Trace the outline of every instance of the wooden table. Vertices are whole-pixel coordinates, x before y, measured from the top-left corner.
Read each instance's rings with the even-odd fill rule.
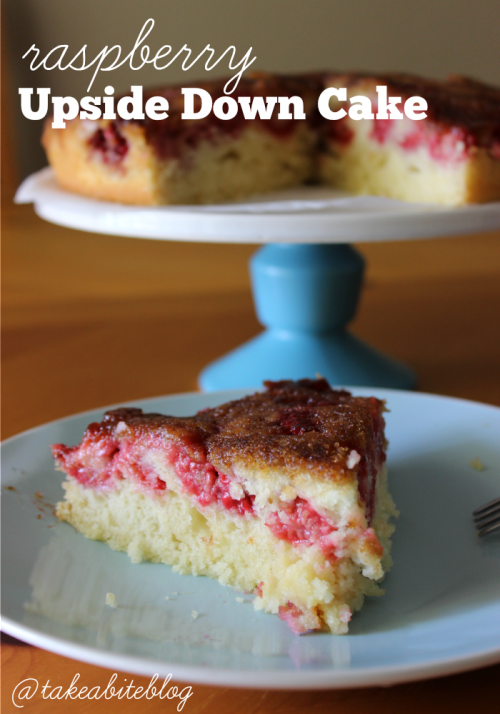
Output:
[[[31,207],[7,204],[3,209],[4,268],[3,331],[3,438],[47,421],[88,409],[117,402],[197,389],[197,373],[206,363],[259,332],[250,296],[247,263],[254,247],[145,241],[87,234],[54,226],[36,217]],[[368,261],[366,288],[353,331],[374,345],[410,364],[417,371],[421,390],[500,404],[500,233],[456,238],[360,246]],[[270,713],[309,711],[339,714],[442,712],[445,708],[457,713],[483,709],[498,694],[499,665],[473,672],[390,688],[300,693],[222,689],[195,685],[183,711],[193,713],[257,712]],[[3,712],[15,712],[10,696],[17,683],[28,677],[67,688],[78,671],[81,684],[105,687],[111,671],[64,658],[2,636]],[[175,711],[176,701],[52,701],[36,696],[24,705],[25,712],[99,712]],[[135,684],[147,685],[149,678],[133,676]]]

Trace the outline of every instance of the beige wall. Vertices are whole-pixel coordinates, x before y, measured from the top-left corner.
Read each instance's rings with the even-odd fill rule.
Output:
[[[257,58],[254,68],[278,71],[295,71],[324,68],[408,71],[441,78],[451,73],[465,74],[500,85],[500,0],[263,0],[3,0],[3,16],[13,77],[12,110],[16,115],[22,175],[43,165],[43,155],[38,147],[40,126],[21,117],[16,91],[18,86],[50,86],[53,94],[67,94],[78,97],[85,94],[90,74],[71,71],[32,72],[20,56],[34,43],[46,51],[58,44],[68,44],[76,52],[84,44],[88,44],[91,57],[107,45],[119,44],[129,52],[143,23],[151,16],[157,24],[147,41],[155,52],[164,43],[180,49],[184,43],[199,51],[207,44],[221,51],[231,44],[235,44],[240,56],[252,45]],[[110,83],[118,90],[125,90],[132,84],[161,84],[181,81],[189,76],[177,65],[160,72],[149,66],[136,73],[124,68],[102,75],[95,82],[92,94],[101,95],[103,87]],[[207,75],[195,68],[190,79]],[[227,75],[227,66],[218,72]]]

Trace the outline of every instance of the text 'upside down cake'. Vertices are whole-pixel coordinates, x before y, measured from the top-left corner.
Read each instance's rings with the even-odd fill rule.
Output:
[[[64,484],[65,500],[57,505],[58,517],[72,524],[87,537],[107,542],[113,549],[126,551],[135,563],[142,559],[169,564],[180,573],[206,575],[237,589],[255,594],[254,608],[277,614],[298,634],[314,629],[346,634],[353,611],[361,609],[365,595],[381,595],[378,583],[390,566],[390,538],[394,529],[389,519],[397,513],[388,491],[385,464],[384,403],[376,398],[355,397],[345,391],[332,390],[325,380],[265,382],[265,391],[183,418],[144,413],[138,408],[124,408],[106,412],[102,422],[89,425],[79,446],[53,445],[53,455],[68,478]]]
[[[50,121],[46,121],[43,143],[58,180],[63,187],[98,199],[141,205],[219,203],[313,182],[359,194],[373,194],[409,201],[456,205],[500,200],[500,89],[468,78],[454,77],[442,82],[404,74],[371,74],[325,72],[305,75],[278,75],[255,73],[242,78],[231,98],[244,98],[265,110],[250,119],[244,117],[241,105],[234,117],[223,120],[212,113],[202,118],[182,118],[184,99],[181,86],[157,88],[144,92],[142,106],[155,97],[167,98],[170,108],[166,119],[73,119],[63,128],[53,128]],[[399,120],[379,118],[377,86],[386,87],[389,96],[400,98],[399,108],[411,97],[421,97],[428,103],[427,117],[417,120],[403,116]],[[331,97],[331,111],[345,113],[354,98],[367,97],[371,102],[374,117],[357,120],[347,115],[336,120],[326,119],[317,108],[321,93],[332,88],[345,88],[347,100],[340,102]],[[278,118],[277,97],[297,99],[303,106],[301,118],[290,112],[290,118]],[[215,101],[224,97],[225,80],[196,83]]]

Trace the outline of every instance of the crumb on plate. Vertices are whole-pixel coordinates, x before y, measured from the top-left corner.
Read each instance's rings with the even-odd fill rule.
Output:
[[[478,471],[484,471],[485,467],[478,456],[476,458],[472,460],[469,462],[471,467]]]
[[[114,594],[110,592],[107,592],[105,600],[105,604],[110,606],[111,607],[116,608],[117,606],[116,599]]]

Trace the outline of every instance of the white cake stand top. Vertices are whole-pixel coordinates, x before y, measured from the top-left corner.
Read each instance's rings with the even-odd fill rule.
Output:
[[[251,199],[238,203],[208,206],[179,206],[145,207],[129,206],[87,198],[67,191],[59,187],[50,168],[46,168],[28,177],[19,188],[15,200],[19,203],[34,203],[36,213],[50,222],[85,231],[139,238],[240,243],[348,243],[446,236],[500,229],[500,202],[455,208],[424,204],[414,204],[380,197],[356,196],[323,187],[303,187]]]

